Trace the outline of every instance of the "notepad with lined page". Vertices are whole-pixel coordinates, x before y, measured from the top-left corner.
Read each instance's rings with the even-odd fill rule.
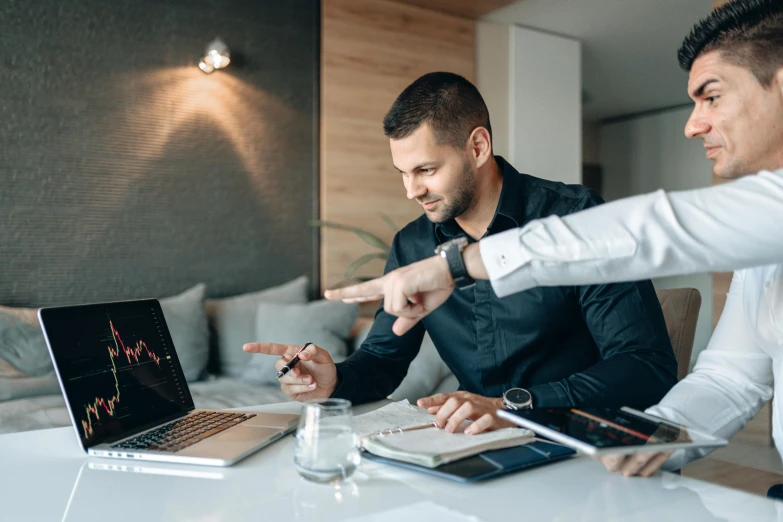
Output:
[[[529,430],[517,428],[508,428],[475,435],[465,435],[463,431],[467,423],[454,433],[449,433],[435,427],[410,431],[403,431],[407,428],[422,426],[434,422],[435,416],[404,401],[399,401],[354,418],[354,430],[360,437],[360,444],[364,450],[379,456],[432,468],[486,451],[523,445],[534,441],[534,433]]]

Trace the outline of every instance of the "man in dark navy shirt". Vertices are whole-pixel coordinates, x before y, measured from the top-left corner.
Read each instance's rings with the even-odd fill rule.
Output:
[[[460,391],[420,399],[418,404],[436,414],[439,425],[453,432],[466,418],[475,421],[468,434],[508,425],[494,415],[498,408],[573,406],[630,406],[643,409],[658,402],[675,383],[677,366],[656,292],[649,281],[619,284],[537,288],[500,299],[493,292],[489,282],[455,277],[462,288],[403,335],[397,336],[391,328],[396,318],[379,309],[369,336],[356,353],[336,365],[326,351],[311,345],[300,356],[301,362],[280,381],[285,394],[298,400],[329,397],[348,398],[356,404],[386,398],[401,383],[427,331],[441,356],[460,382]],[[431,257],[438,245],[445,245],[443,254],[458,273],[461,247],[484,236],[523,226],[529,221],[554,214],[561,216],[603,203],[598,195],[583,186],[562,184],[520,174],[501,157],[493,155],[488,111],[477,89],[462,77],[448,73],[431,73],[416,80],[399,96],[384,120],[384,133],[389,137],[394,166],[401,173],[408,198],[419,202],[426,213],[395,235],[385,272]],[[280,355],[278,369],[294,356],[299,347],[266,343],[245,344],[245,350]]]

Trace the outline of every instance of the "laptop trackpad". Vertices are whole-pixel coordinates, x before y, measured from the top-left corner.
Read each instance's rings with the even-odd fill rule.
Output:
[[[191,456],[203,456],[207,455],[226,458],[243,453],[251,448],[282,436],[283,432],[280,428],[254,427],[239,425],[175,453],[176,455]]]

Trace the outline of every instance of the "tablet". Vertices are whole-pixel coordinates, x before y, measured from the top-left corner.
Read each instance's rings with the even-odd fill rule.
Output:
[[[512,411],[506,410],[498,410],[498,416],[550,439],[563,444],[585,454],[593,456],[612,454],[628,454],[646,452],[664,452],[682,448],[711,447],[715,448],[727,445],[727,441],[716,437],[693,430],[629,408],[550,408]]]

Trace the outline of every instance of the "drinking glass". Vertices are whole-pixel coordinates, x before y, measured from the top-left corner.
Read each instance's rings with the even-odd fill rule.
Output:
[[[353,432],[351,415],[351,402],[343,399],[323,399],[303,403],[295,443],[294,462],[299,473],[305,478],[315,482],[324,483],[345,480],[354,473],[360,461],[360,457],[356,438]]]

